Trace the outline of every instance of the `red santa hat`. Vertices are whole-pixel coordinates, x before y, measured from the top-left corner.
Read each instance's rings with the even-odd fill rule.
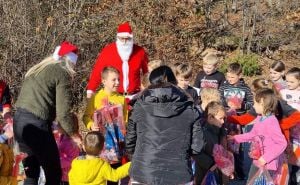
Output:
[[[60,45],[56,47],[54,53],[53,52],[53,57],[55,60],[59,60],[62,58],[60,57],[67,56],[65,57],[73,63],[76,64],[78,57],[77,52],[78,54],[78,48],[74,45],[66,41],[65,41],[60,44]]]
[[[130,22],[126,22],[124,23],[119,25],[118,28],[117,32],[117,36],[122,37],[130,37],[132,38],[133,36],[131,27],[129,23]]]

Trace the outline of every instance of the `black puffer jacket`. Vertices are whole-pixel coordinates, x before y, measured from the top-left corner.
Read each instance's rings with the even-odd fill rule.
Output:
[[[145,90],[135,104],[131,115],[129,119],[126,140],[126,149],[129,154],[133,154],[131,167],[129,172],[131,177],[136,181],[150,185],[174,185],[183,184],[192,181],[192,173],[190,157],[191,153],[200,153],[204,143],[203,134],[200,123],[200,114],[182,90],[172,85],[166,85],[164,86]]]

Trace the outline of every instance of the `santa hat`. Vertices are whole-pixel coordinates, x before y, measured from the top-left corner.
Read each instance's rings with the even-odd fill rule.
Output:
[[[76,64],[78,58],[77,51],[78,53],[78,48],[74,45],[66,41],[65,41],[60,44],[60,45],[56,47],[54,53],[53,52],[53,57],[55,60],[59,60],[62,58],[60,57],[67,56],[65,57],[73,63]]]
[[[117,32],[117,36],[122,37],[130,37],[132,38],[133,36],[131,26],[130,27],[129,22],[125,22],[125,23],[119,25],[118,28]]]

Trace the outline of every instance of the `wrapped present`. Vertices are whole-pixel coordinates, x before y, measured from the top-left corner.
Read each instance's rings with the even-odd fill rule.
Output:
[[[259,159],[263,154],[263,137],[258,136],[254,136],[256,137],[253,137],[251,143],[249,151],[249,154],[250,158],[258,160],[256,159]]]
[[[221,171],[224,175],[229,176],[230,176],[233,174],[234,170],[234,159],[233,154],[225,149],[224,148],[222,145],[216,144],[215,144],[213,148],[213,157],[215,162],[217,166]]]

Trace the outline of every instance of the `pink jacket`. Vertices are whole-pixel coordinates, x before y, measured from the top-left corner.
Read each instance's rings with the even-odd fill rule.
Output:
[[[62,171],[62,181],[68,182],[68,174],[70,170],[72,160],[79,156],[80,149],[78,147],[71,139],[70,137],[66,136],[63,134],[61,134],[60,138],[57,142],[58,147],[60,156],[60,159]]]
[[[257,116],[254,123],[255,123],[252,130],[248,133],[237,135],[234,136],[235,141],[239,143],[251,141],[253,137],[258,136],[262,137],[263,139],[262,143],[263,145],[263,153],[261,157],[266,161],[266,169],[271,170],[277,170],[278,166],[279,158],[284,151],[287,145],[287,142],[284,136],[281,131],[277,118],[273,115],[268,117]],[[255,166],[260,167],[260,163],[256,160],[252,160]]]

